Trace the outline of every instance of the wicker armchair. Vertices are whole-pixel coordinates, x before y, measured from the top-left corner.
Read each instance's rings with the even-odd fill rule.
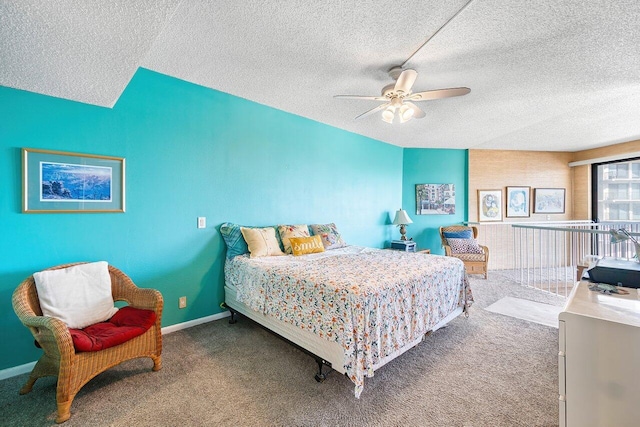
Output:
[[[440,235],[443,246],[445,250],[445,255],[455,257],[461,259],[464,263],[467,274],[483,274],[485,279],[487,279],[488,275],[489,248],[485,246],[480,246],[483,252],[482,254],[474,253],[453,253],[450,246],[448,245],[446,237],[444,235],[445,232],[456,232],[468,230],[472,230],[474,240],[478,235],[478,229],[474,226],[467,226],[456,225],[452,226],[440,227]]]
[[[22,323],[30,330],[36,341],[36,345],[45,351],[36,364],[27,382],[20,391],[20,395],[30,392],[37,379],[46,376],[57,376],[57,423],[62,423],[70,418],[70,407],[76,394],[87,382],[100,373],[126,360],[143,357],[150,357],[154,362],[153,371],[161,369],[161,354],[162,348],[161,319],[163,307],[163,298],[158,290],[138,288],[129,277],[115,267],[109,266],[114,301],[126,301],[131,307],[154,310],[156,314],[155,324],[143,334],[114,347],[92,352],[75,352],[71,335],[65,323],[56,318],[43,316],[41,310],[33,275],[24,280],[14,291],[12,301],[14,310]],[[75,263],[50,268],[50,270],[68,267],[82,263]]]

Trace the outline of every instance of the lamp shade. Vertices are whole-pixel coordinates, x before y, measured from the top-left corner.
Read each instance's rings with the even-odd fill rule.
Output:
[[[611,236],[611,243],[614,244],[622,242],[630,239],[631,236],[623,229],[616,230],[611,228],[610,232]]]
[[[407,105],[403,105],[399,110],[400,120],[401,124],[406,122],[412,118],[414,114],[414,110]]]
[[[382,120],[388,123],[392,123],[394,119],[395,115],[395,107],[391,106],[388,106],[382,113]]]
[[[413,222],[408,216],[405,210],[401,209],[400,209],[396,211],[395,217],[393,223],[395,225],[403,225],[410,224]]]

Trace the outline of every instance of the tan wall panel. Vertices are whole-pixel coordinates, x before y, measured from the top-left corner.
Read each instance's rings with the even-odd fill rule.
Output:
[[[575,152],[572,157],[571,161],[582,161],[623,154],[636,152],[640,152],[640,140],[631,141],[599,148]]]
[[[573,174],[567,163],[573,160],[573,153],[565,152],[548,152],[497,150],[469,150],[469,221],[478,221],[478,209],[477,190],[501,189],[503,193],[503,222],[544,221],[548,218],[552,221],[567,220],[573,219],[573,193],[572,188]],[[531,186],[531,207],[533,207],[534,188],[566,188],[565,214],[535,214],[531,212],[530,218],[506,218],[506,186]]]
[[[573,209],[574,219],[591,219],[591,165],[583,165],[572,168],[573,176]]]

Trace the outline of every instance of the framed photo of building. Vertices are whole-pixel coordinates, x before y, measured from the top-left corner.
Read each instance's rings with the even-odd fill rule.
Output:
[[[455,184],[418,184],[416,187],[416,215],[423,215],[442,214],[447,215],[455,214]]]
[[[530,217],[530,187],[526,186],[511,186],[507,187],[506,198],[506,217]]]
[[[534,213],[557,214],[565,213],[565,188],[536,188],[534,191]]]
[[[502,211],[502,190],[478,190],[478,218],[480,222],[491,221],[502,221],[503,214]]]
[[[125,158],[23,148],[22,152],[23,188],[23,213],[54,213],[121,212],[125,212]]]

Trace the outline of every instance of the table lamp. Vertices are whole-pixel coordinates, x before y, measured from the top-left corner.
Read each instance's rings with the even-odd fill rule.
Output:
[[[410,224],[413,222],[408,216],[405,210],[400,209],[396,212],[393,224],[399,226],[400,228],[401,240],[406,240],[406,225]]]
[[[617,230],[613,229],[610,230],[611,238],[611,243],[613,244],[622,242],[627,240],[631,240],[634,246],[636,253],[635,257],[637,262],[640,262],[639,253],[640,255],[640,244],[636,238],[631,235],[628,231],[623,228]]]

